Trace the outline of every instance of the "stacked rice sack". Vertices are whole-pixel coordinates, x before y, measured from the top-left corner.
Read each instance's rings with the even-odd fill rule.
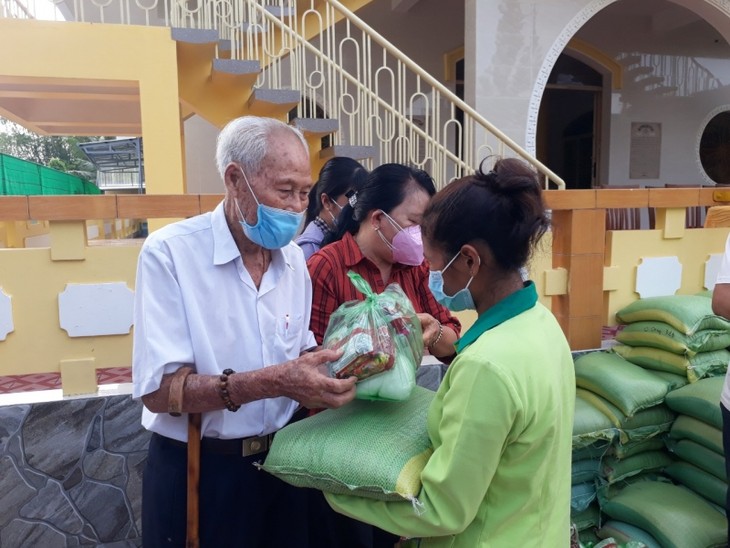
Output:
[[[575,360],[576,380],[576,411],[573,442],[573,479],[572,518],[584,541],[590,537],[590,531],[601,525],[600,510],[596,497],[609,486],[624,485],[649,474],[657,474],[672,462],[661,436],[670,430],[675,415],[663,402],[671,386],[667,381],[613,353],[597,351],[582,355]],[[579,503],[591,496],[591,502],[583,512],[579,512]],[[594,433],[588,433],[588,417],[593,417]],[[652,539],[652,534],[644,533],[642,538],[631,538],[624,541]]]
[[[724,380],[721,376],[702,380],[669,393],[665,403],[678,414],[667,439],[667,445],[675,457],[675,461],[665,469],[665,473],[676,482],[688,488],[709,502],[717,506],[718,511],[724,512],[726,492],[728,488],[722,439],[722,417],[719,402]]]
[[[616,314],[616,319],[626,326],[616,334],[616,339],[620,344],[613,347],[613,351],[635,364],[650,370],[681,377],[689,382],[695,382],[704,377],[724,374],[730,357],[730,353],[727,349],[730,344],[730,322],[712,313],[711,299],[704,295],[673,295],[640,299],[625,307]]]
[[[589,526],[581,532],[581,540],[590,539],[593,533],[600,539],[611,538],[621,543],[638,542],[650,548],[703,548],[724,544],[727,540],[727,523],[721,510],[676,479],[686,471],[687,465],[677,465],[679,454],[670,452],[665,445],[665,439],[676,424],[683,424],[689,399],[696,402],[698,388],[705,393],[709,384],[720,382],[723,378],[713,378],[689,384],[686,377],[643,369],[611,352],[590,352],[575,359],[577,392],[576,423],[580,406],[586,404],[602,413],[612,426],[614,434],[600,458],[595,477],[597,495],[588,508],[595,508],[598,501],[597,526]],[[696,427],[677,429],[674,437],[678,440],[687,440]],[[709,416],[709,403],[686,417],[699,421],[696,416]],[[719,392],[705,396],[705,402],[713,401],[714,408],[719,416]],[[722,451],[721,440],[715,431],[711,442]],[[679,450],[681,454],[688,454],[686,441]],[[583,515],[575,514],[573,520],[578,526]],[[574,477],[577,465],[582,467],[582,460],[574,461]],[[574,457],[577,453],[575,442],[585,438],[574,437]],[[712,469],[717,472],[716,458]],[[718,416],[711,418],[717,424]]]

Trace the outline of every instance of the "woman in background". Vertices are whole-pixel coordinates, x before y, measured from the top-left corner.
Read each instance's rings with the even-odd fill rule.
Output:
[[[313,286],[312,314],[310,327],[318,343],[322,342],[331,315],[343,302],[364,299],[347,277],[347,272],[351,270],[361,275],[376,293],[381,293],[389,283],[398,283],[412,303],[422,325],[424,344],[432,355],[448,362],[455,353],[454,346],[460,332],[460,323],[446,308],[437,303],[428,287],[428,268],[425,263],[419,225],[424,211],[435,190],[432,178],[424,171],[397,164],[383,164],[372,171],[361,188],[350,197],[339,218],[336,230],[325,238],[322,249],[310,257],[307,263]]]
[[[325,495],[329,503],[339,512],[404,537],[420,538],[419,546],[459,548],[569,546],[571,477],[571,447],[575,392],[574,368],[569,346],[555,316],[539,302],[533,282],[523,282],[520,272],[549,225],[537,176],[527,164],[514,158],[498,161],[491,172],[468,176],[449,184],[432,199],[421,220],[425,254],[431,268],[429,286],[437,300],[454,311],[475,309],[479,318],[456,344],[457,355],[450,365],[429,410],[426,424],[434,450],[421,473],[420,511],[415,511],[412,502],[386,502],[345,495]]]
[[[346,157],[334,157],[327,161],[320,171],[318,180],[309,193],[309,202],[305,219],[305,230],[294,241],[303,249],[306,260],[321,247],[323,238],[335,229],[337,217],[347,202],[347,194],[358,189],[367,178],[367,170],[356,160]]]

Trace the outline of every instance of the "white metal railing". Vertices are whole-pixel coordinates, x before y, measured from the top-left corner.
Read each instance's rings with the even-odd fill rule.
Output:
[[[694,57],[634,52],[620,54],[617,58],[626,68],[630,72],[633,68],[648,67],[653,70],[642,78],[634,79],[635,84],[641,85],[644,79],[648,81],[647,91],[664,91],[679,97],[687,97],[722,87],[722,83]],[[654,81],[649,77],[659,77],[662,81]]]
[[[35,19],[33,5],[29,7],[28,2],[20,0],[2,0],[0,3],[0,18],[7,18],[30,19]]]
[[[264,68],[256,84],[257,88],[298,89],[303,96],[295,116],[302,118],[324,117],[339,120],[339,130],[332,135],[332,145],[372,146],[376,154],[366,164],[398,162],[419,166],[429,172],[440,186],[477,168],[482,159],[491,156],[517,155],[529,162],[543,175],[546,186],[550,180],[559,188],[564,188],[563,181],[364,22],[338,0],[260,0],[65,0],[51,0],[69,12],[67,18],[79,21],[152,25],[217,30],[222,44],[218,51],[229,50],[232,59],[258,60]],[[4,3],[20,0],[0,0]]]

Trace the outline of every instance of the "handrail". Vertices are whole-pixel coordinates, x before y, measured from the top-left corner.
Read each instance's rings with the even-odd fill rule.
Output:
[[[309,8],[300,12],[299,19],[286,20],[278,14],[274,15],[257,3],[249,2],[248,30],[255,26],[256,32],[246,33],[236,54],[241,59],[258,59],[266,69],[257,83],[257,87],[276,88],[289,86],[302,92],[303,98],[297,116],[311,117],[318,108],[328,117],[338,119],[343,127],[333,136],[334,144],[375,146],[379,163],[397,162],[414,164],[430,172],[439,186],[474,170],[485,156],[504,155],[505,145],[534,166],[545,179],[545,187],[551,180],[560,190],[566,186],[562,180],[464,102],[360,19],[339,1],[327,0],[323,8],[310,0]],[[496,145],[490,144],[486,138],[490,134],[497,140]],[[342,21],[343,32],[335,29],[337,21]],[[353,34],[353,28],[361,32],[360,36]],[[308,26],[313,20],[315,28]],[[310,41],[307,36],[317,37]]]
[[[0,3],[0,17],[5,18],[31,19],[35,19],[34,11],[28,8],[28,6],[20,0],[2,0]]]
[[[519,145],[490,122],[469,105],[404,54],[390,42],[356,15],[338,0],[327,0],[328,3],[334,6],[359,28],[369,34],[371,38],[403,63],[427,83],[436,89],[457,107],[467,113],[507,145],[521,157],[535,168],[548,179],[552,181],[561,189],[565,189],[565,183],[560,177],[531,155]]]

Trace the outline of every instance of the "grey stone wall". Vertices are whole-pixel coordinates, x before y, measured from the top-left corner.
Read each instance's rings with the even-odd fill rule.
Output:
[[[141,493],[142,473],[149,435],[140,425],[141,404],[128,396],[113,396],[105,398],[78,399],[28,405],[13,405],[0,407],[0,547],[15,548],[23,547],[46,548],[83,546],[124,547],[141,546]]]

